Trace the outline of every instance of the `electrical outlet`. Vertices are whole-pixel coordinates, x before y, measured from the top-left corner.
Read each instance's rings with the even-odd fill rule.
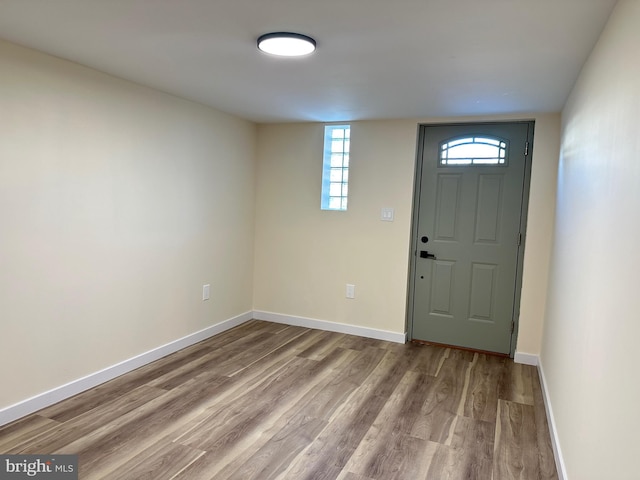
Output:
[[[202,293],[202,299],[203,301],[211,299],[210,298],[210,285],[208,284],[204,285],[203,284]]]
[[[346,287],[346,298],[353,299],[355,298],[355,285],[351,284],[347,284]]]

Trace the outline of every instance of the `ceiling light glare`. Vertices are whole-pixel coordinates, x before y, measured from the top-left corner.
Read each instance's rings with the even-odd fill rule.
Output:
[[[259,37],[257,43],[259,50],[269,54],[288,57],[292,57],[308,55],[314,51],[316,47],[316,42],[310,37],[301,34],[286,32],[278,32],[263,35]]]

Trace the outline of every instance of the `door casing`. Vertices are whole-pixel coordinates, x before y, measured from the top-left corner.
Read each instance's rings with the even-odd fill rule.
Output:
[[[534,131],[536,122],[532,120],[518,120],[516,121],[463,122],[445,123],[422,123],[417,125],[417,134],[416,157],[414,172],[414,184],[411,229],[411,241],[409,255],[408,284],[406,327],[409,341],[413,340],[413,310],[415,291],[415,257],[419,249],[418,240],[418,223],[419,199],[421,190],[423,151],[425,127],[436,126],[462,126],[512,124],[526,124],[528,128],[527,133],[528,150],[525,159],[525,168],[523,182],[520,222],[521,241],[518,248],[515,287],[514,309],[513,316],[514,327],[511,334],[510,349],[510,358],[514,357],[518,335],[523,272],[524,252],[527,238],[526,231],[530,186]]]

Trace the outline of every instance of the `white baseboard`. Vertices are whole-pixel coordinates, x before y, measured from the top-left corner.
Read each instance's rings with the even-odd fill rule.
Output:
[[[538,369],[547,418],[549,425],[552,446],[559,480],[567,480],[566,469],[561,451],[558,434],[552,408],[542,362],[538,358]]]
[[[560,448],[558,436],[549,396],[543,368],[540,358],[538,355],[521,352],[516,352],[514,356],[514,362],[522,364],[536,366],[539,375],[545,409],[549,426],[549,431],[551,439],[555,462],[559,480],[567,480],[566,470]]]
[[[346,324],[337,323],[329,321],[295,316],[262,311],[254,311],[254,318],[258,320],[270,321],[271,322],[317,329],[353,335],[398,343],[406,343],[406,333],[400,333]]]
[[[539,357],[538,355],[521,352],[516,351],[514,357],[514,362],[516,363],[534,366],[538,366],[539,362]]]
[[[0,410],[0,426],[6,424],[96,386],[187,347],[253,319],[253,311],[242,314],[141,354],[109,367],[30,398]]]

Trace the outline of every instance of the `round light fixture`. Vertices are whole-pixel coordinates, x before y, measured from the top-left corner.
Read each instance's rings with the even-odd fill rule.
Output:
[[[308,55],[314,51],[316,47],[316,43],[314,39],[305,35],[287,32],[277,32],[263,35],[258,38],[257,43],[258,48],[262,51],[274,55],[291,57]]]

